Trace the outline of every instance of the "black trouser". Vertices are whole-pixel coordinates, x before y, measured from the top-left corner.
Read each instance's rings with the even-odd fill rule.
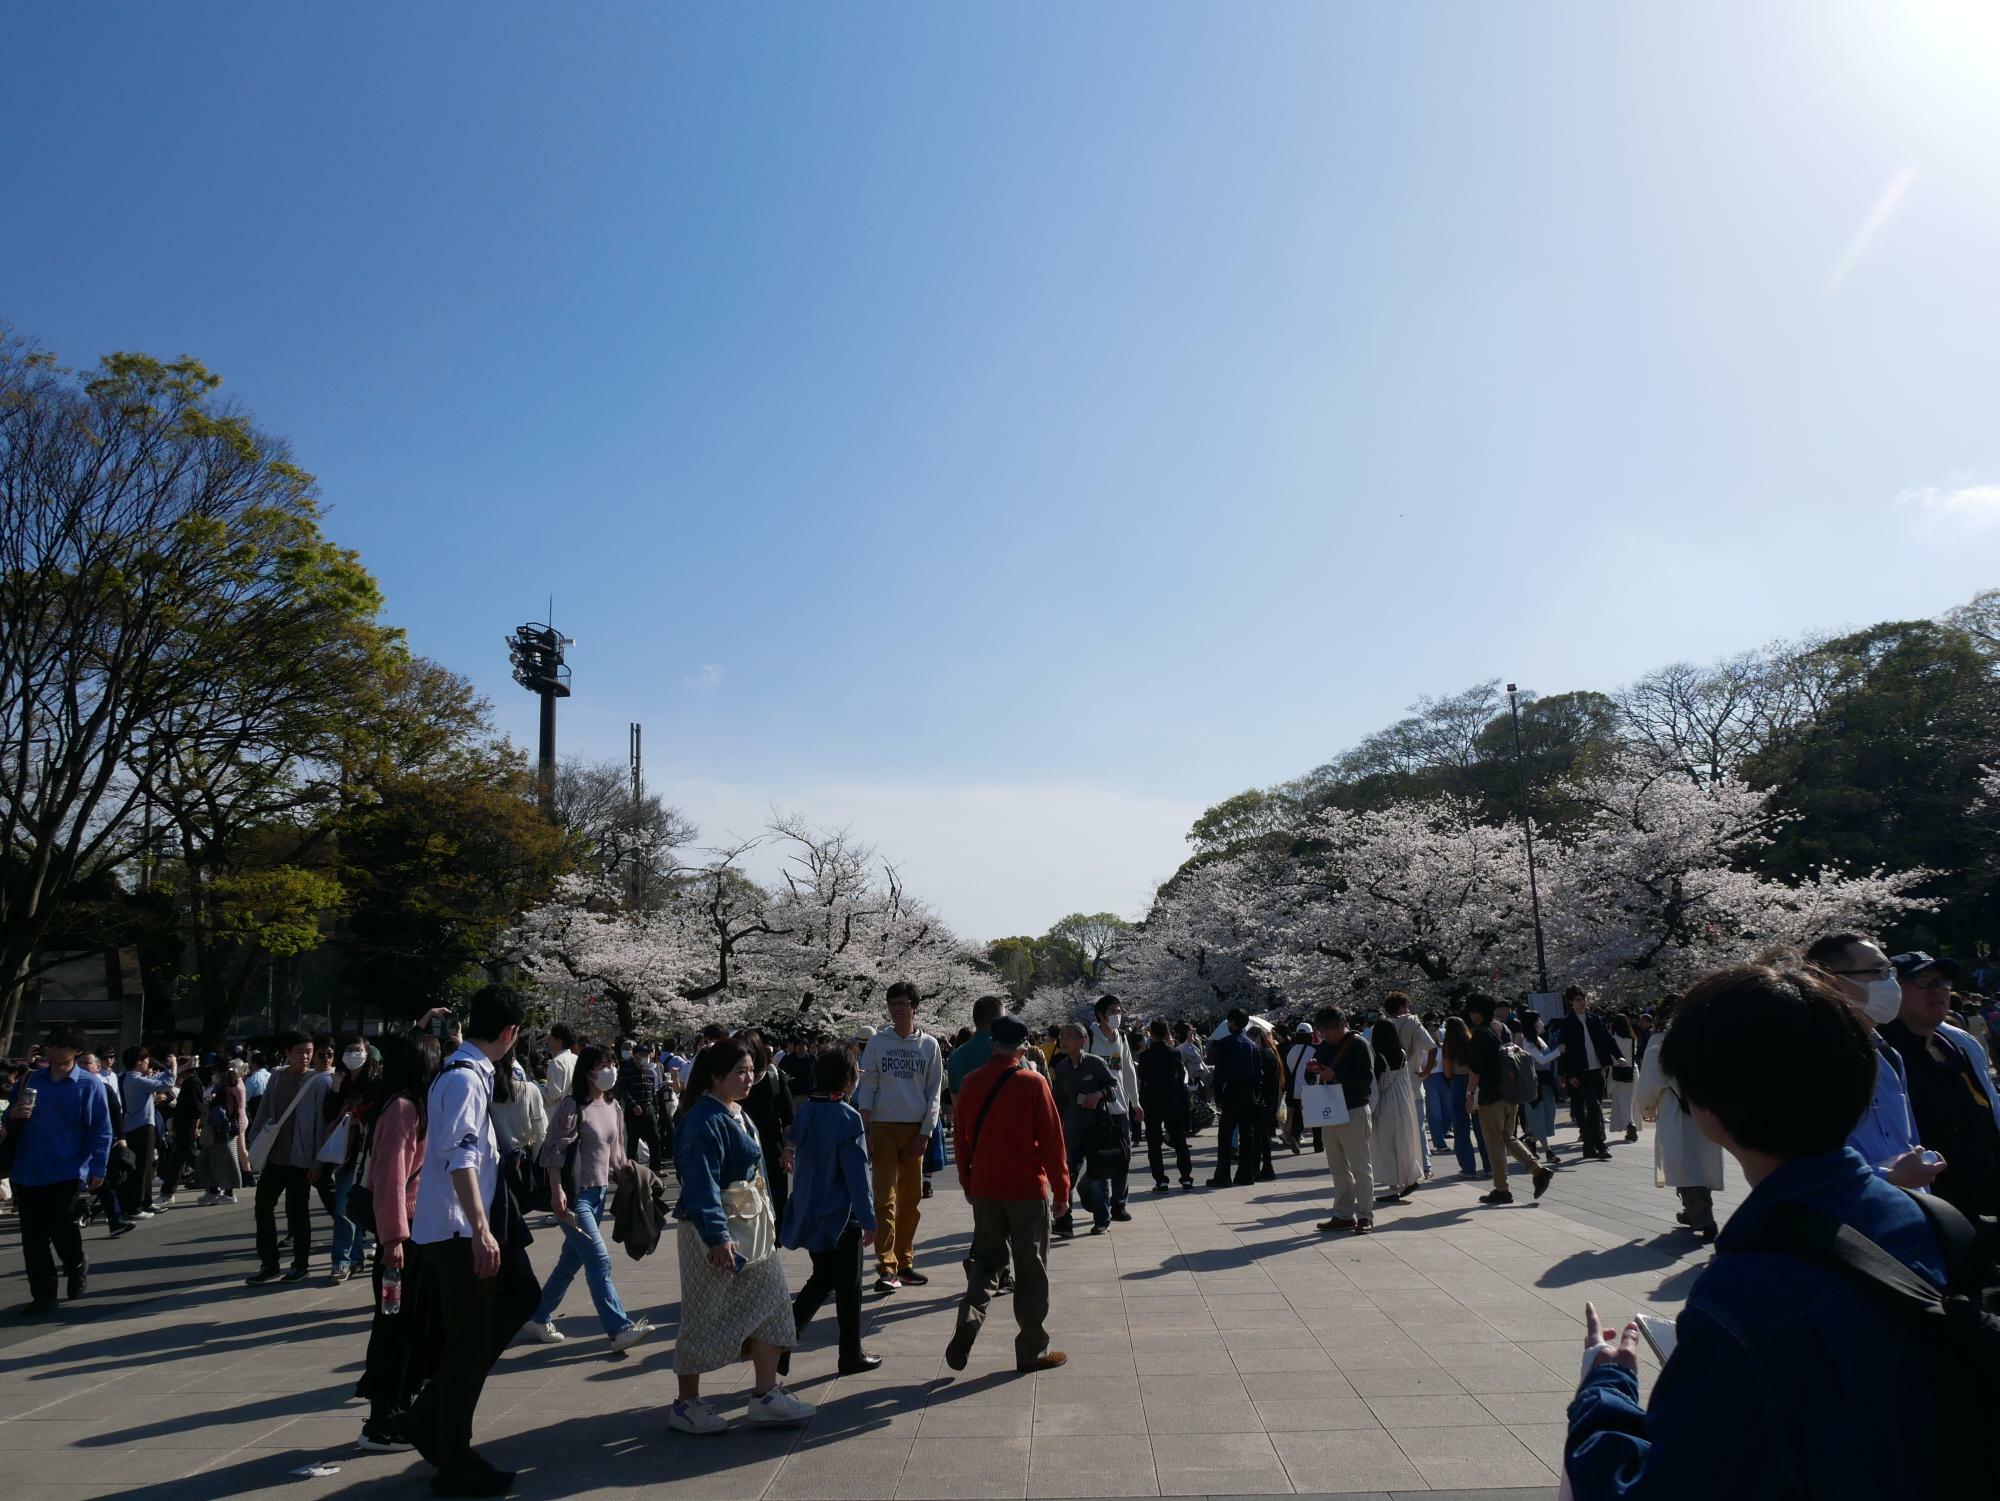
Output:
[[[136,1215],[141,1208],[151,1208],[153,1203],[153,1183],[157,1142],[157,1129],[153,1126],[142,1126],[125,1131],[124,1137],[137,1162],[137,1171],[120,1186],[120,1202],[126,1217]]]
[[[862,1290],[862,1230],[852,1221],[831,1249],[811,1252],[812,1271],[793,1299],[795,1326],[801,1335],[829,1294],[834,1298],[839,1332],[839,1363],[844,1366],[857,1364],[862,1356],[860,1321]]]
[[[80,1184],[73,1180],[45,1185],[13,1186],[22,1243],[22,1254],[32,1299],[54,1299],[57,1288],[57,1260],[65,1272],[74,1275],[86,1270],[80,1227],[76,1223],[80,1193]]]
[[[1255,1183],[1259,1165],[1258,1134],[1263,1131],[1264,1111],[1247,1086],[1233,1085],[1223,1091],[1218,1127],[1217,1157],[1214,1178],[1219,1182],[1229,1179],[1233,1155],[1236,1161],[1235,1183],[1241,1187]]]
[[[276,1221],[277,1200],[282,1196],[285,1202],[287,1228],[291,1238],[292,1264],[302,1269],[309,1265],[311,1246],[311,1187],[307,1179],[307,1167],[269,1164],[258,1177],[254,1202],[257,1253],[261,1268],[274,1269],[279,1265],[279,1245]]]
[[[370,1402],[369,1424],[379,1427],[408,1407],[429,1372],[426,1368],[435,1348],[421,1337],[425,1321],[420,1286],[422,1274],[420,1248],[406,1241],[403,1248],[401,1312],[391,1315],[382,1313],[382,1292],[385,1270],[378,1254],[373,1271],[375,1310],[366,1352],[364,1370],[354,1394]]]
[[[179,1191],[186,1167],[196,1148],[199,1127],[197,1123],[178,1120],[172,1132],[164,1168],[160,1176],[164,1185],[164,1196],[171,1197]]]
[[[1188,1113],[1185,1107],[1175,1113],[1154,1107],[1146,1110],[1145,1130],[1149,1164],[1154,1180],[1163,1184],[1166,1180],[1163,1157],[1163,1145],[1170,1144],[1176,1156],[1179,1177],[1183,1181],[1191,1179],[1191,1165],[1187,1134]]]
[[[427,1310],[434,1309],[444,1333],[435,1375],[411,1407],[406,1426],[414,1441],[441,1473],[471,1468],[473,1418],[486,1380],[495,1361],[536,1310],[542,1291],[524,1249],[503,1251],[498,1275],[485,1278],[475,1275],[472,1240],[463,1236],[422,1246],[423,1299]]]
[[[1602,1070],[1587,1070],[1573,1081],[1571,1088],[1571,1100],[1581,1135],[1583,1148],[1586,1153],[1606,1151],[1606,1134],[1604,1108],[1606,1089]]]

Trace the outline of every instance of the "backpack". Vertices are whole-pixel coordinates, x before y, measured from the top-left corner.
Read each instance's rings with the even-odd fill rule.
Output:
[[[1507,1103],[1522,1106],[1535,1102],[1539,1088],[1537,1069],[1533,1061],[1518,1044],[1508,1043],[1501,1047],[1501,1097]]]
[[[1929,1350],[1937,1381],[1939,1494],[1993,1495],[2000,1470],[1987,1444],[1989,1417],[1981,1408],[1987,1395],[2000,1387],[2000,1268],[1972,1220],[1934,1195],[1912,1194],[1943,1249],[1948,1281],[1943,1293],[1853,1227],[1797,1203],[1774,1205],[1739,1249],[1788,1255],[1816,1264],[1861,1287],[1870,1297],[1899,1314]]]

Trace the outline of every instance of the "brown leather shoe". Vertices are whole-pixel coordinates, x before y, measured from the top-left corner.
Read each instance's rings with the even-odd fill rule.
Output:
[[[1031,1362],[1017,1364],[1017,1370],[1023,1373],[1052,1370],[1066,1365],[1067,1357],[1065,1353],[1057,1350],[1048,1350]]]

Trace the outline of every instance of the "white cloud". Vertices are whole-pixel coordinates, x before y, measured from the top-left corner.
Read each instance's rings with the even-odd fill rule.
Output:
[[[1963,477],[1954,476],[1953,481],[1944,486],[1928,485],[1906,487],[1897,497],[1898,506],[1916,511],[1931,522],[1981,527],[2000,524],[2000,483],[1967,483]]]
[[[698,823],[703,846],[719,847],[760,833],[774,808],[796,813],[822,826],[845,827],[899,868],[913,893],[929,902],[968,940],[980,941],[1020,933],[1040,933],[1069,912],[1111,911],[1133,919],[1144,915],[1156,887],[1189,856],[1185,833],[1205,804],[1080,782],[983,783],[966,785],[859,783],[783,786],[671,778],[657,789]],[[751,855],[748,869],[763,880],[777,876],[781,856],[768,848]]]
[[[688,688],[705,691],[719,688],[724,678],[724,669],[718,664],[705,664],[696,672],[683,677],[683,685]]]

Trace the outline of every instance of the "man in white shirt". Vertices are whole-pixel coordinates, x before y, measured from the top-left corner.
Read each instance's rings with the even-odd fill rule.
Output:
[[[473,996],[462,1045],[449,1057],[430,1089],[424,1159],[411,1226],[411,1239],[421,1265],[427,1304],[440,1312],[444,1334],[437,1373],[411,1407],[402,1431],[438,1472],[431,1486],[438,1495],[503,1496],[516,1478],[489,1465],[471,1446],[473,1419],[483,1386],[494,1361],[535,1310],[541,1290],[524,1252],[528,1239],[510,1195],[498,1192],[499,1146],[490,1116],[495,1064],[516,1042],[524,1011],[520,998],[504,986],[487,985]]]
[[[1139,1105],[1136,1066],[1131,1047],[1122,1030],[1122,1004],[1117,996],[1107,994],[1094,1003],[1095,1023],[1087,1032],[1086,1052],[1103,1059],[1119,1083],[1119,1094],[1105,1105],[1106,1114],[1118,1119],[1125,1133],[1127,1152],[1131,1147],[1134,1129],[1143,1125],[1143,1113]],[[1128,1163],[1119,1163],[1108,1173],[1111,1200],[1110,1215],[1114,1221],[1129,1221],[1131,1217],[1127,1205],[1129,1174]]]
[[[549,1036],[554,1049],[547,1067],[548,1090],[544,1099],[552,1108],[570,1094],[576,1058],[573,1033],[566,1024],[558,1023],[550,1027]]]
[[[913,1241],[921,1215],[922,1161],[938,1116],[944,1073],[943,1055],[936,1039],[916,1029],[917,991],[910,982],[896,982],[885,997],[892,1028],[871,1036],[862,1052],[857,1085],[851,1102],[866,1122],[877,1221],[878,1291],[893,1292],[903,1285],[925,1285],[930,1278],[912,1267]]]

